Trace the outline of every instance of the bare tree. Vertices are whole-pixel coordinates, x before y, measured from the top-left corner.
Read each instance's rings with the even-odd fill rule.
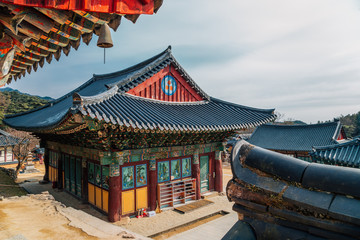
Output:
[[[8,138],[9,144],[10,145],[12,145],[12,152],[14,156],[18,161],[15,174],[16,176],[17,177],[23,165],[27,162],[29,154],[33,148],[34,149],[38,144],[39,146],[39,139],[33,136],[31,133],[22,131],[18,131],[14,129],[8,128],[7,131],[12,137]]]

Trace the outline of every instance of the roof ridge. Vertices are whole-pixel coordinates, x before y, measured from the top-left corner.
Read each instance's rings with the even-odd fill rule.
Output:
[[[152,62],[154,62],[153,65],[146,68],[141,71],[135,72],[134,74],[127,78],[117,82],[110,84],[106,85],[109,87],[111,87],[115,85],[119,86],[123,86],[134,81],[136,79],[147,73],[150,70],[157,67],[159,65],[165,61],[169,59],[170,59],[170,55],[164,55],[164,58],[159,58],[163,55],[159,54],[157,58],[154,57],[152,61],[146,62],[148,63],[144,65],[146,65]],[[120,75],[120,70],[118,73]],[[124,72],[121,73],[122,75]],[[139,82],[137,85],[140,84]],[[115,75],[113,76],[118,76],[116,75]]]
[[[110,98],[115,95],[118,91],[118,89],[117,84],[106,91],[92,96],[82,96],[78,93],[75,93],[81,98],[82,102],[82,105],[88,105],[104,101]]]
[[[308,128],[320,126],[333,125],[339,126],[337,125],[341,122],[335,121],[333,122],[320,123],[312,124],[295,124],[291,125],[279,124],[272,124],[268,123],[261,126],[262,127],[269,127],[278,128],[276,127],[285,128]]]
[[[216,98],[212,97],[210,97],[210,100],[217,102],[226,104],[237,107],[241,107],[249,110],[253,110],[261,112],[270,113],[272,113],[276,110],[274,109],[264,109],[251,107],[239,104],[233,103]]]
[[[126,87],[127,84],[134,83],[134,85],[130,88],[134,88],[146,80],[142,76],[154,70],[157,72],[159,71],[158,67],[161,66],[161,70],[167,66],[172,63],[175,67],[175,70],[180,72],[185,79],[186,79],[190,86],[204,98],[207,100],[211,100],[208,94],[200,88],[197,84],[190,76],[176,59],[172,54],[170,45],[165,51],[135,66],[141,66],[146,65],[152,62],[154,63],[141,71],[136,72],[126,79],[124,79],[115,83],[109,84],[106,86],[111,87],[118,84],[119,87]],[[106,77],[112,77],[123,74],[125,73],[122,70],[105,76]],[[137,80],[140,78],[140,81]],[[137,67],[133,69],[137,69]],[[152,73],[149,74],[152,75]]]
[[[192,84],[196,91],[199,91],[200,95],[201,95],[208,100],[210,100],[210,96],[197,85],[197,84],[186,71],[176,59],[172,54],[170,51],[170,58],[171,58],[173,62],[176,66],[185,76],[189,81],[190,79],[190,84],[191,86]]]
[[[340,121],[333,121],[337,123],[337,127],[332,138],[336,143],[337,141],[337,137],[338,139],[342,126],[342,125]]]
[[[0,134],[7,136],[13,136],[11,134],[1,129],[0,130]]]
[[[131,72],[137,69],[154,61],[154,60],[159,58],[160,56],[171,53],[171,45],[169,45],[167,49],[166,49],[162,52],[150,58],[139,63],[122,70],[110,73],[102,74],[93,74],[93,76],[97,79],[101,79],[105,78],[112,77],[124,74],[124,73]]]
[[[131,94],[125,93],[119,93],[119,94],[136,99],[151,102],[162,104],[173,105],[195,105],[206,104],[210,102],[206,100],[199,101],[189,102],[176,102],[166,101],[154,99],[137,96]]]
[[[352,144],[360,143],[360,138],[357,138],[353,139],[349,141],[341,143],[331,144],[333,145],[319,146],[313,146],[313,149],[318,150],[324,150],[336,147],[341,147],[349,145],[354,145]]]

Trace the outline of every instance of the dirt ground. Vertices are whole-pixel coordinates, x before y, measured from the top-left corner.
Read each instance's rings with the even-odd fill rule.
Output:
[[[100,238],[101,234],[93,234],[92,231],[87,231],[78,224],[73,224],[70,218],[64,213],[66,209],[71,209],[53,199],[51,195],[38,194],[19,197],[6,198],[0,201],[0,239],[18,240],[47,239],[127,239],[137,239],[142,238],[135,234],[145,236],[149,236],[183,224],[207,215],[223,210],[231,213],[233,203],[229,202],[224,194],[208,198],[215,203],[186,214],[181,214],[172,210],[165,211],[150,218],[130,218],[114,224],[108,224],[116,227],[121,226],[124,231],[122,231],[115,235]],[[35,182],[42,179],[44,172],[43,165],[36,165],[40,172],[20,175],[17,182],[22,182],[26,181]],[[223,177],[224,191],[228,181],[232,178],[231,170],[229,164],[223,164]]]
[[[0,239],[13,240],[39,240],[56,239],[63,240],[73,239],[80,240],[84,239],[88,240],[99,239],[142,239],[142,237],[129,232],[124,229],[106,222],[101,222],[101,220],[81,211],[68,207],[54,199],[47,191],[42,194],[29,194],[22,196],[18,196],[8,197],[0,196]],[[42,179],[44,174],[44,166],[39,164],[35,166],[39,171],[34,173],[20,174],[17,180],[18,183],[27,182],[36,182]],[[93,224],[88,224],[90,220]],[[4,178],[2,180],[10,181]]]
[[[70,221],[56,210],[53,201],[49,200],[43,200],[27,196],[22,197],[6,199],[0,202],[0,218],[2,219],[0,222],[0,239],[10,239],[15,236],[24,238],[25,239],[75,239],[98,239],[88,235],[79,229],[74,227],[69,226]]]
[[[19,174],[16,182],[19,183],[26,181],[24,180],[31,181],[37,181],[42,180],[45,173],[45,165],[37,162],[37,163],[34,164],[35,169],[39,172],[29,173],[21,173]]]

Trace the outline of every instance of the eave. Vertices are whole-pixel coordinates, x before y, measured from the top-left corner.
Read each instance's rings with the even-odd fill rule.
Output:
[[[65,5],[48,6],[48,1],[34,2],[29,3],[21,0],[8,1],[0,0],[0,23],[7,26],[5,34],[13,42],[7,51],[1,54],[9,53],[12,48],[16,50],[14,58],[9,60],[11,65],[8,73],[0,73],[0,87],[10,83],[26,75],[26,71],[29,75],[32,70],[37,71],[39,66],[43,68],[45,60],[50,64],[53,58],[59,61],[62,51],[67,57],[70,52],[71,48],[78,49],[81,39],[87,46],[92,39],[93,34],[98,36],[101,25],[106,23],[115,31],[118,29],[122,16],[135,23],[140,14],[149,14],[156,13],[162,4],[163,0],[134,0],[134,8],[129,7],[124,10],[126,8],[104,8],[104,5],[95,5],[88,9],[81,4],[71,7],[67,7]],[[115,6],[124,4],[122,0]],[[76,3],[81,3],[84,1],[72,1]]]

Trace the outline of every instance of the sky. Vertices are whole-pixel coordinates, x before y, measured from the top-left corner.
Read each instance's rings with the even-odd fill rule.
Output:
[[[31,94],[57,98],[71,91],[91,78],[93,74],[100,74],[114,72],[136,64],[161,52],[171,44],[173,55],[198,85],[211,96],[239,104],[259,108],[275,108],[281,115],[283,119],[296,119],[311,123],[333,119],[341,115],[351,114],[360,111],[360,0],[231,0],[216,1],[212,0],[164,0],[163,6],[156,15],[142,15],[135,24],[123,18],[117,32],[112,32],[114,47],[106,50],[106,64],[103,63],[103,49],[96,47],[97,37],[94,35],[89,47],[82,43],[76,52],[73,48],[67,58],[63,53],[58,63],[54,58],[50,65],[45,62],[45,66],[7,86]]]

